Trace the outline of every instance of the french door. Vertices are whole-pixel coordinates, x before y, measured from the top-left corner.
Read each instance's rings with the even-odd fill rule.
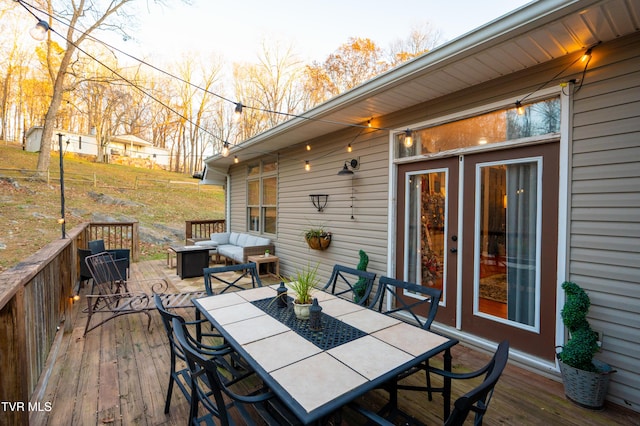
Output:
[[[406,280],[442,289],[444,295],[435,321],[496,342],[508,337],[512,347],[545,359],[553,360],[555,336],[558,186],[558,143],[552,143],[400,165],[398,169],[398,207],[396,275]],[[405,293],[404,298],[416,297]]]

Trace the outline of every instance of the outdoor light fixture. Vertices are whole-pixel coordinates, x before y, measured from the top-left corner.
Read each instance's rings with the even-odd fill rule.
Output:
[[[228,157],[229,155],[229,143],[226,141],[225,141],[222,149],[221,154],[224,157]]]
[[[352,146],[350,142],[347,147],[347,152],[350,153],[352,152]]]
[[[405,147],[409,148],[413,145],[413,141],[412,132],[410,129],[406,129],[408,130],[405,130],[404,143]]]
[[[522,105],[520,101],[516,101],[515,106],[516,106],[517,114],[520,115],[524,115],[525,111],[525,109],[523,105]]]
[[[39,20],[35,27],[31,29],[29,33],[30,33],[31,37],[35,39],[37,41],[43,41],[46,37],[47,33],[50,28],[47,22],[43,20]]]
[[[315,208],[316,207],[319,213],[320,212],[325,208],[328,201],[328,196],[330,195],[324,194],[310,194],[309,196]]]
[[[239,160],[237,156],[234,156],[234,162],[235,164],[239,163]]]
[[[355,169],[359,167],[359,163],[357,159],[353,159],[349,161],[345,161],[343,168],[337,173],[340,176],[349,175],[353,175],[354,171],[351,169]]]
[[[243,108],[243,104],[239,102],[235,104],[234,117],[234,121],[238,121],[240,119],[242,112]]]
[[[307,144],[306,146],[306,150],[309,151],[311,150],[311,145]]]
[[[309,162],[307,159],[305,162],[305,171],[310,171],[311,167]]]

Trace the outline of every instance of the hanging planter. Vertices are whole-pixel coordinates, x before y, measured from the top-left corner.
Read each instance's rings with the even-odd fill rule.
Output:
[[[316,250],[324,250],[328,248],[331,242],[331,233],[326,231],[322,227],[318,228],[314,228],[308,229],[304,231],[305,240],[310,248]]]

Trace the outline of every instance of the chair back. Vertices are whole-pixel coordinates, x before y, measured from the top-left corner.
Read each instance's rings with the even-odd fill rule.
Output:
[[[93,281],[93,286],[107,286],[112,289],[118,289],[125,281],[121,272],[122,269],[118,263],[109,252],[102,252],[97,254],[88,256],[84,259],[88,270]]]
[[[91,252],[91,254],[96,254],[101,253],[106,251],[105,247],[104,240],[93,240],[88,242],[88,247]]]
[[[474,425],[482,425],[483,417],[487,410],[495,387],[507,363],[509,352],[509,344],[508,340],[504,340],[499,345],[494,355],[485,368],[487,372],[482,383],[455,401],[453,410],[446,422],[444,426],[454,426],[463,425],[470,412],[475,412]]]
[[[78,248],[78,257],[80,269],[80,281],[86,281],[92,279],[91,274],[87,265],[85,259],[92,254],[90,250]]]
[[[364,271],[338,264],[333,267],[332,274],[328,282],[322,289],[334,295],[344,298],[349,298],[349,300],[360,305],[366,304],[372,290],[376,275],[375,273]]]
[[[429,329],[436,315],[442,291],[434,288],[421,286],[417,284],[388,277],[382,276],[379,280],[376,295],[373,301],[368,307],[389,315],[397,313],[409,314],[423,329]],[[395,302],[395,306],[387,310],[384,303],[386,294]],[[398,297],[406,292],[417,295],[410,302],[406,298]],[[427,307],[427,312],[426,316],[420,314],[418,311],[420,307]]]
[[[164,306],[161,295],[157,294],[153,294],[154,302],[157,309],[160,314],[163,324],[166,333],[170,344],[171,354],[171,362],[172,370],[175,365],[175,357],[179,358],[186,362],[186,358],[181,347],[176,340],[173,330],[173,325],[172,320],[175,318],[183,322],[185,320],[179,315],[168,311]]]
[[[191,374],[191,396],[190,419],[189,424],[193,424],[198,415],[199,402],[212,415],[218,418],[222,425],[229,425],[229,418],[222,393],[222,383],[218,374],[218,365],[214,358],[207,357],[199,351],[196,345],[190,343],[193,339],[189,334],[184,320],[178,317],[172,319],[172,328],[177,341],[181,348],[185,356],[187,364]]]
[[[245,264],[238,264],[216,267],[204,268],[203,270],[205,287],[207,294],[211,295],[223,293],[233,288],[236,290],[243,290],[246,288],[241,285],[246,285],[246,279],[250,279],[252,288],[258,287],[262,286],[255,263],[250,262]],[[235,272],[241,272],[237,275]]]

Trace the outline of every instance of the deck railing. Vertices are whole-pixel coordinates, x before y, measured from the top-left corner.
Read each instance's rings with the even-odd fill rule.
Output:
[[[219,219],[217,220],[198,220],[186,221],[185,228],[185,239],[187,246],[192,240],[203,239],[209,239],[211,233],[221,232],[225,232],[225,219]]]
[[[46,409],[46,401],[40,401],[38,391],[41,379],[47,376],[44,368],[59,331],[63,331],[72,324],[72,304],[79,280],[78,248],[85,248],[88,240],[104,238],[107,248],[131,248],[133,262],[139,258],[138,229],[137,223],[94,223],[80,225],[67,232],[66,237],[52,242],[12,268],[0,274],[0,399],[3,403],[0,423],[8,425],[29,425],[29,410],[34,409]]]
[[[130,249],[132,262],[138,262],[140,255],[139,232],[139,222],[119,222],[115,223],[111,222],[92,222],[86,227],[83,237],[84,241],[80,242],[84,244],[89,241],[102,239],[105,243],[105,249]],[[82,245],[79,247],[84,247],[87,245]]]

